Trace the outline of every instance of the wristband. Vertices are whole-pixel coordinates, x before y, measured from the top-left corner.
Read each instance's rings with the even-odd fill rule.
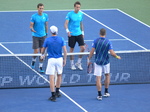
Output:
[[[114,57],[118,59],[120,57],[117,55]]]
[[[82,35],[84,35],[84,31],[82,31]]]
[[[69,29],[66,29],[67,34],[69,31],[70,33]]]

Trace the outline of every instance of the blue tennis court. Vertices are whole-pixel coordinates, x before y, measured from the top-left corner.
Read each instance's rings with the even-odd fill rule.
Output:
[[[86,86],[66,87],[62,87],[63,96],[54,103],[47,100],[50,95],[50,91],[49,88],[32,88],[10,89],[0,89],[0,99],[2,100],[0,104],[0,112],[50,112],[83,112],[81,111],[90,112],[97,112],[101,111],[110,112],[148,112],[150,109],[150,96],[149,94],[150,90],[149,86],[150,78],[149,58],[146,54],[137,56],[139,55],[134,54],[131,60],[125,55],[126,60],[123,59],[119,62],[113,61],[113,63],[118,64],[113,69],[111,84],[114,84],[114,82],[118,82],[129,83],[124,85],[111,85],[110,88],[111,98],[105,98],[101,101],[96,101],[96,95],[97,95],[95,86]],[[110,39],[113,45],[114,51],[130,51],[141,50],[148,51],[150,48],[150,43],[149,39],[150,35],[150,26],[147,25],[133,17],[118,9],[107,9],[105,10],[82,10],[84,14],[84,17],[85,41],[88,46],[91,46],[92,42],[95,38],[99,37],[99,30],[103,28],[107,29],[107,34],[106,38]],[[0,54],[32,54],[32,42],[31,33],[29,27],[30,18],[36,11],[16,11],[7,12],[5,11],[0,13],[1,20],[0,23],[2,27],[0,28],[1,32],[0,45]],[[17,64],[22,68],[17,72],[15,67],[15,72],[10,70],[10,71],[5,68],[9,62],[1,64],[1,69],[5,71],[0,71],[0,88],[27,87],[34,87],[38,84],[38,87],[44,87],[49,85],[46,80],[42,78],[39,73],[32,73],[35,71],[29,70],[27,66],[20,62],[16,59],[15,63],[10,66]],[[95,81],[91,74],[86,75],[89,77],[81,74],[86,74],[86,71],[77,71],[71,74],[67,71],[68,67],[66,67],[64,71],[63,84],[67,86],[72,84],[79,85],[82,83],[87,84],[95,83]],[[49,26],[54,25],[58,27],[59,31],[58,35],[64,37],[67,43],[67,37],[64,26],[65,17],[69,10],[59,10],[55,11],[45,11],[49,16]],[[135,57],[137,60],[142,60],[144,56],[147,63],[141,63],[141,65],[137,65],[140,63],[133,62],[129,67],[123,65],[126,61],[131,62]],[[144,81],[149,84],[134,84],[130,85],[134,79]],[[75,52],[79,52],[78,46],[76,44]],[[30,59],[25,62],[29,65],[31,61]],[[129,68],[129,70],[125,72],[124,68]],[[145,69],[145,72],[141,72],[140,69]],[[43,75],[47,80],[47,76]],[[135,70],[136,67],[139,70]],[[74,79],[75,76],[78,79]],[[85,59],[84,63],[87,61]],[[50,33],[47,35],[50,36]]]

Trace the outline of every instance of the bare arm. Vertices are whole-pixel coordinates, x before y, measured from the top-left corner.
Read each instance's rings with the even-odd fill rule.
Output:
[[[66,64],[67,55],[67,51],[66,46],[63,46],[63,50],[64,54],[63,59],[63,66],[67,65]]]
[[[83,39],[84,37],[84,29],[83,24],[84,23],[80,22],[80,26],[82,33]]]
[[[45,31],[47,35],[48,31],[48,22],[46,22],[45,25],[45,30],[47,31]]]
[[[70,21],[66,20],[64,26],[69,37],[71,37],[70,33],[71,33],[68,28],[68,24],[69,22]]]
[[[92,48],[92,50],[90,52],[88,59],[90,60],[92,57],[94,53],[95,49],[96,48]]]
[[[112,50],[109,50],[110,54],[114,57],[118,59],[121,59],[121,57],[117,55],[114,51],[115,50],[110,49]]]
[[[30,22],[30,28],[32,32],[36,32],[33,27],[34,23],[32,22]]]

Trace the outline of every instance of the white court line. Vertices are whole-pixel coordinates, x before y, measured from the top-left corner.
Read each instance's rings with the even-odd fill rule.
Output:
[[[106,25],[99,21],[89,15],[82,11],[81,10],[82,13],[91,19],[100,24],[112,31],[117,34],[131,42],[136,45],[145,50],[149,50],[139,44],[130,39],[116,31]]]
[[[119,9],[117,9],[118,11],[133,19],[146,26],[150,28],[150,26],[139,20],[128,14]]]
[[[13,11],[0,11],[1,12],[37,12],[37,10],[15,10]],[[85,11],[89,11],[102,10],[118,10],[116,9],[81,9]],[[72,9],[66,9],[64,10],[43,10],[46,11],[52,12],[57,11],[72,11]]]
[[[16,44],[19,43],[17,44],[24,43],[32,43],[32,41],[19,41],[17,42],[1,42],[1,44]],[[108,39],[111,41],[124,41],[128,39],[126,39]],[[86,42],[90,42],[94,40],[92,40],[83,40]],[[67,42],[69,41],[64,41]]]
[[[1,46],[11,54],[14,56],[16,57],[14,58],[16,58],[30,69],[38,75],[43,78],[46,82],[50,83],[47,79],[35,70],[31,68],[28,64],[21,59],[12,52],[10,50],[0,43],[0,47]],[[65,96],[71,101],[75,104],[81,109],[85,112],[89,112],[86,110],[76,102],[70,97],[62,91],[60,90],[61,93]]]

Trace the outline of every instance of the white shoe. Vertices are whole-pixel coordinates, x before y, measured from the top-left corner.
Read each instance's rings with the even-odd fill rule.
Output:
[[[102,96],[97,96],[97,100],[102,100]]]
[[[79,68],[77,69],[83,70],[82,65],[81,67],[81,63],[76,63],[75,65]]]
[[[107,97],[111,96],[110,95],[110,93],[106,93],[102,96]]]
[[[72,65],[71,66],[71,70],[76,70],[76,68],[74,64]]]

